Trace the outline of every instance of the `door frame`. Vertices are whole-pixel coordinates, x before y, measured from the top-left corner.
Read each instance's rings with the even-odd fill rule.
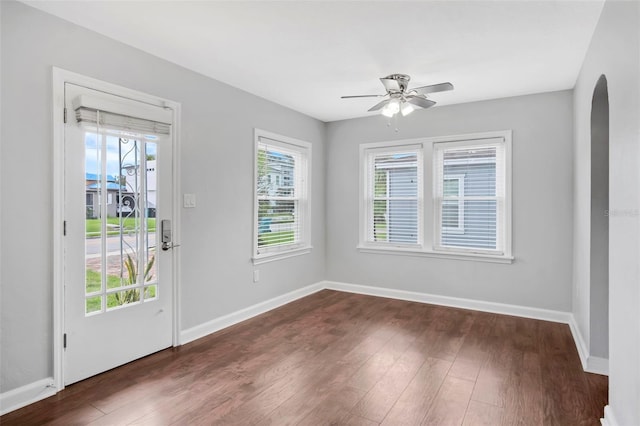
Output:
[[[62,69],[52,66],[53,106],[52,110],[53,136],[52,154],[53,170],[53,215],[52,219],[53,241],[53,326],[52,344],[53,364],[53,380],[56,391],[64,390],[64,353],[63,336],[65,328],[64,265],[64,224],[65,210],[64,206],[65,136],[64,110],[65,106],[65,83],[70,83],[157,106],[168,108],[173,111],[172,135],[171,139],[173,159],[172,164],[172,174],[173,190],[171,195],[172,201],[173,241],[175,246],[180,246],[180,210],[179,206],[180,176],[180,140],[181,104],[176,102]],[[180,252],[177,248],[171,250],[172,266],[172,290],[173,296],[172,311],[172,343],[174,347],[180,345],[179,280]]]

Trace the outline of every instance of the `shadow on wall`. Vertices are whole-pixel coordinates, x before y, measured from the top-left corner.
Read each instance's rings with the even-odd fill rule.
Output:
[[[609,307],[609,210],[609,109],[607,80],[605,75],[601,75],[597,82],[593,93],[591,115],[591,205],[590,246],[591,250],[590,261],[590,355],[602,358],[608,358],[609,336],[608,329]]]

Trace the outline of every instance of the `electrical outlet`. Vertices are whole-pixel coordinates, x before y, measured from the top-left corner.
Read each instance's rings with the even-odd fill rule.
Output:
[[[259,281],[259,270],[254,270],[253,273],[253,281],[254,283],[258,283]]]

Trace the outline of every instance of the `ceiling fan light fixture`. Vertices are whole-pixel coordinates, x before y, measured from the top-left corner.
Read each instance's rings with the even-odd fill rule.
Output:
[[[390,99],[388,103],[382,108],[381,114],[385,116],[390,118],[392,117],[400,111],[400,101],[397,99]]]
[[[408,115],[415,110],[414,106],[411,104],[407,102],[404,102],[401,107],[401,112],[402,116],[406,116]]]
[[[453,85],[448,82],[414,88],[412,89],[408,88],[410,77],[404,74],[392,74],[380,79],[386,90],[386,94],[380,95],[358,95],[342,96],[342,98],[358,98],[381,97],[388,98],[378,103],[369,109],[368,112],[379,112],[386,117],[391,118],[400,113],[403,117],[408,115],[417,109],[425,109],[434,106],[436,102],[427,98],[427,94],[452,90],[454,89]]]
[[[392,112],[387,108],[386,107],[382,109],[381,114],[386,117],[390,118],[394,116],[396,114]]]

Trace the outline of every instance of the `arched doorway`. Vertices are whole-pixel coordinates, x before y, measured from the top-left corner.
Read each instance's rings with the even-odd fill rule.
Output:
[[[591,115],[591,191],[590,258],[590,356],[608,359],[609,335],[608,331],[609,321],[609,205],[609,109],[607,80],[605,76],[601,74],[593,93]]]

